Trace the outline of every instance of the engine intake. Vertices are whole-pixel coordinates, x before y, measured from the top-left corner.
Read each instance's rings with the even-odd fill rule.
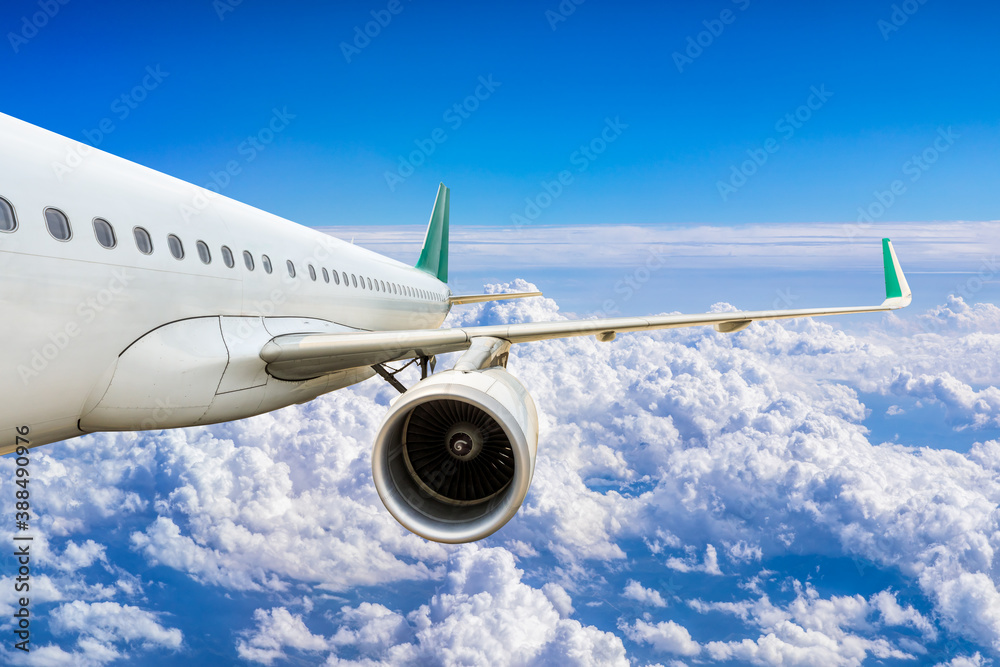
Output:
[[[473,542],[494,533],[515,515],[526,496],[533,473],[537,446],[537,415],[533,400],[518,380],[498,366],[478,371],[446,371],[424,380],[398,399],[384,419],[373,450],[373,473],[377,491],[389,511],[407,529],[430,540],[449,543]]]

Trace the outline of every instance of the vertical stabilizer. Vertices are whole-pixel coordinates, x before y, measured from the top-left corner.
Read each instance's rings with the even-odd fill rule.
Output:
[[[449,223],[450,190],[441,182],[430,219],[421,255],[415,267],[435,277],[446,284],[448,277]]]

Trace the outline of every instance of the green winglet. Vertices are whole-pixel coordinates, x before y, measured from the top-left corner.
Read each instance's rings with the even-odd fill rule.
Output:
[[[901,298],[903,294],[893,257],[892,249],[888,238],[882,238],[885,282],[886,288],[886,299],[895,298]]]
[[[446,283],[448,279],[449,225],[450,190],[441,182],[434,207],[432,211],[422,251],[417,263],[416,268],[429,274]]]

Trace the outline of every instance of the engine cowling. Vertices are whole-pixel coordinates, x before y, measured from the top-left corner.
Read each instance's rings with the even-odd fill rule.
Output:
[[[373,451],[373,477],[378,492],[387,509],[405,528],[427,539],[447,543],[462,543],[482,539],[499,529],[515,515],[526,495],[532,478],[537,450],[538,422],[534,401],[520,382],[499,366],[475,371],[448,370],[423,380],[396,400],[382,422]]]

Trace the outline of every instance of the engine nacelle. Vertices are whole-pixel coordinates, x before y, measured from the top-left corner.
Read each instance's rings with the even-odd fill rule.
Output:
[[[463,543],[486,538],[510,520],[521,506],[532,479],[537,449],[538,421],[534,401],[517,379],[498,366],[476,371],[449,370],[424,379],[400,397],[386,415],[376,439],[373,454],[373,476],[378,493],[390,513],[407,529],[429,540],[447,543]]]

